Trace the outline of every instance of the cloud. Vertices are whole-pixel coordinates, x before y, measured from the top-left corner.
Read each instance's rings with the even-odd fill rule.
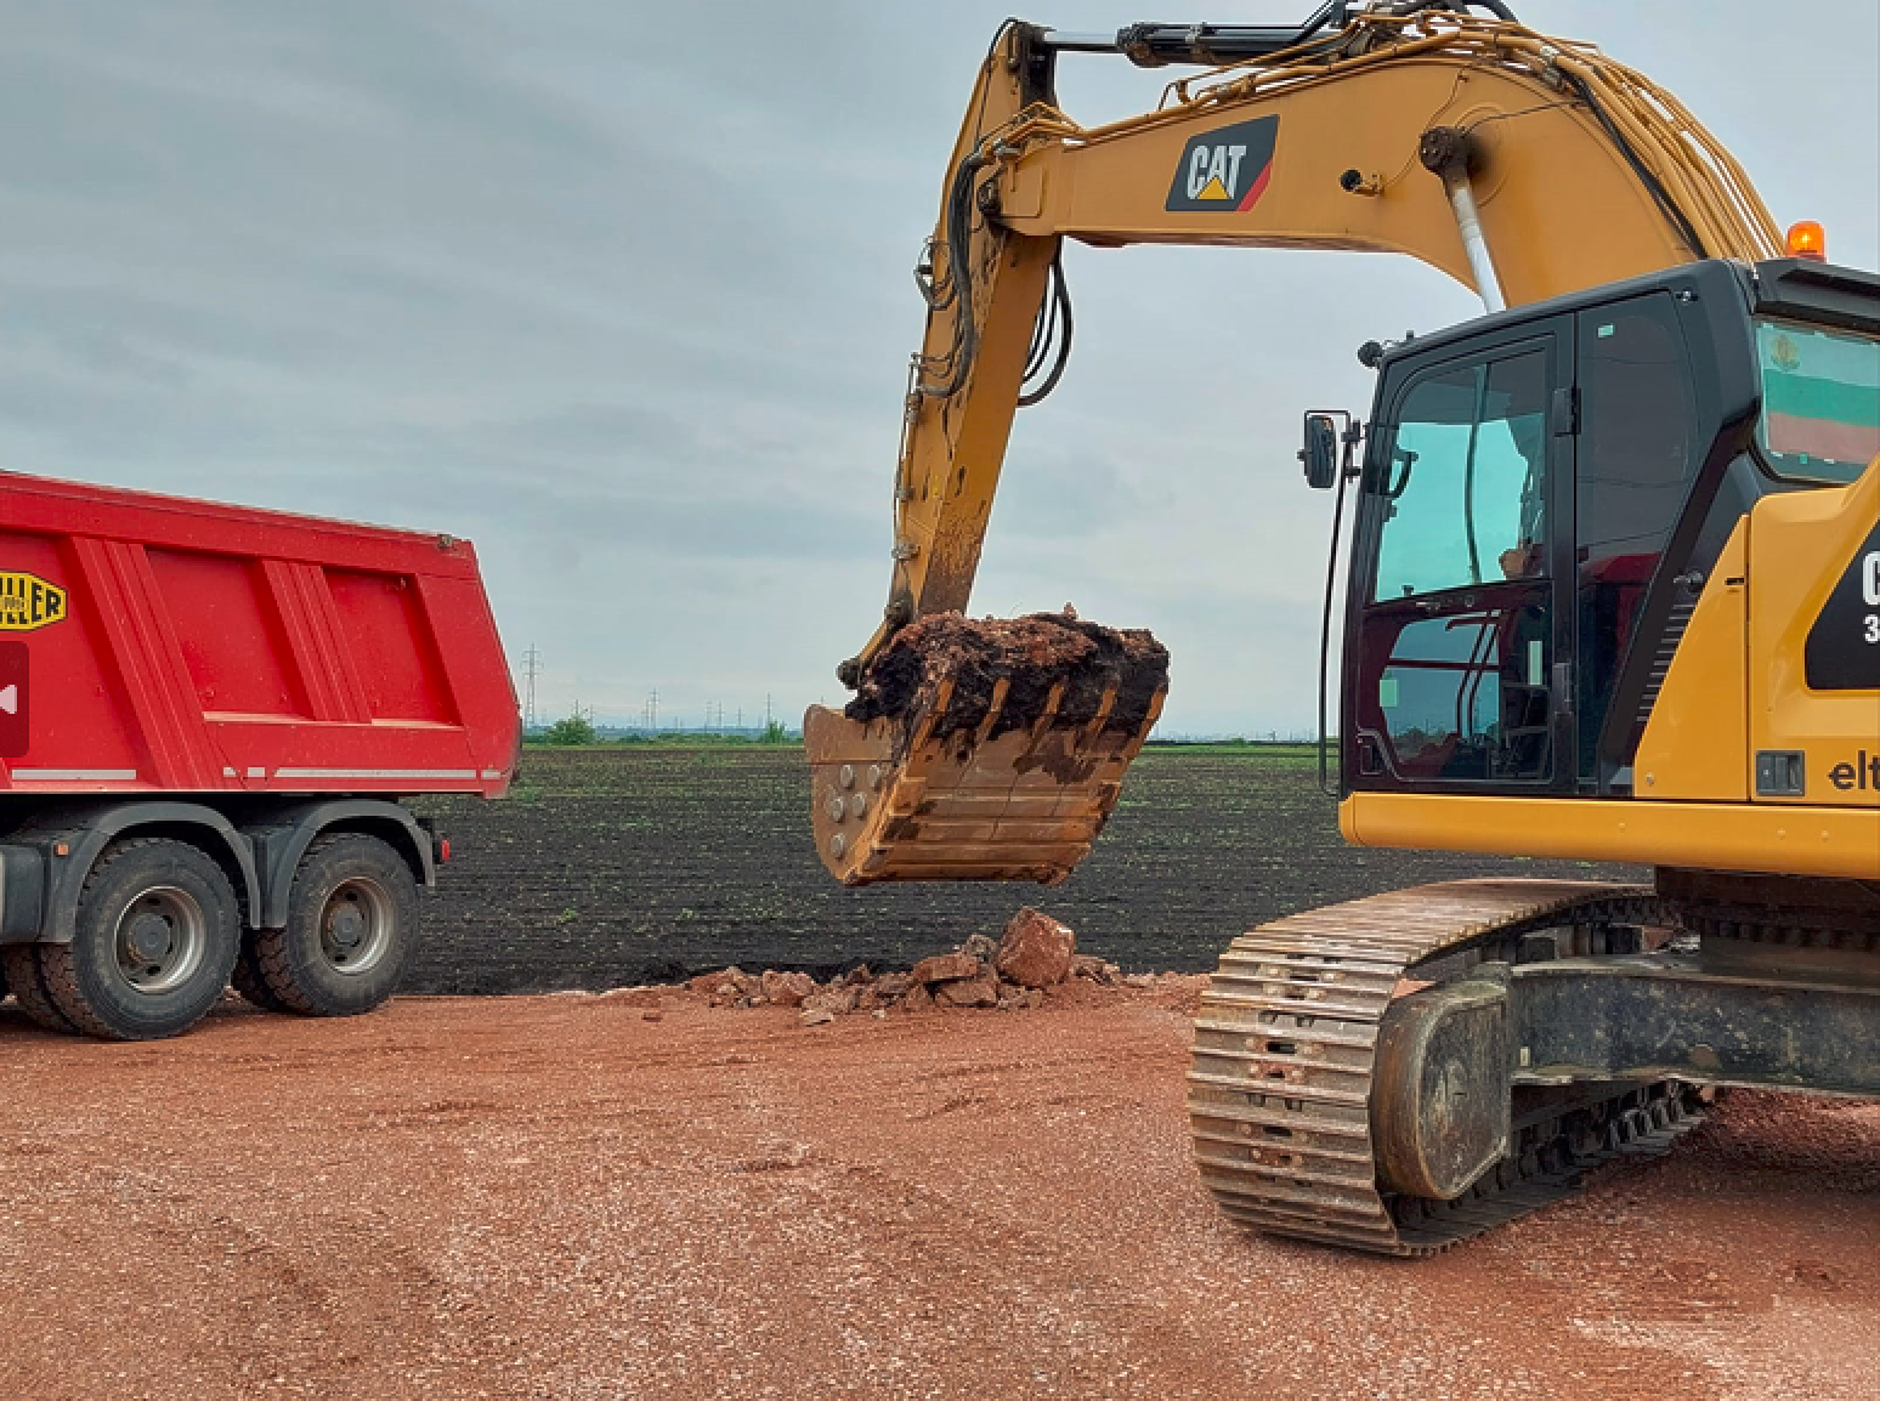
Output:
[[[631,717],[655,685],[679,713],[833,699],[830,669],[873,629],[889,577],[889,493],[906,367],[923,314],[908,272],[934,217],[944,160],[984,46],[1006,10],[973,1],[932,11],[847,0],[808,9],[743,2],[692,10],[579,0],[531,6],[451,0],[273,6],[202,0],[141,7],[71,0],[14,13],[0,58],[0,318],[0,466],[439,530],[475,538],[505,637],[542,653],[545,706],[585,702]],[[1301,488],[1293,455],[1303,408],[1365,405],[1373,380],[1351,357],[1358,342],[1473,315],[1473,299],[1417,264],[1349,255],[1075,247],[1067,253],[1080,329],[1069,376],[1052,401],[1018,416],[975,605],[1000,610],[1077,602],[1087,615],[1155,626],[1178,647],[1173,728],[1289,729],[1309,722],[1328,503]],[[1876,261],[1874,15],[1799,5],[1785,21],[1828,36],[1805,69],[1760,69],[1753,90],[1741,81],[1761,12],[1720,4],[1695,29],[1680,9],[1601,14],[1606,48],[1667,82],[1738,150],[1784,216],[1823,218],[1837,258]],[[1093,122],[1152,107],[1167,76],[1093,58],[1064,63],[1065,103]],[[1085,0],[1070,22],[1099,30],[1140,18],[1133,3]],[[1585,28],[1582,7],[1544,0],[1520,7],[1540,27]]]

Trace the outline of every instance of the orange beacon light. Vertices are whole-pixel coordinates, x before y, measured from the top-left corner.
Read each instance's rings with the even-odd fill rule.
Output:
[[[1786,241],[1786,250],[1790,256],[1821,262],[1826,262],[1825,245],[1825,231],[1819,221],[1803,220],[1792,225],[1788,231]]]

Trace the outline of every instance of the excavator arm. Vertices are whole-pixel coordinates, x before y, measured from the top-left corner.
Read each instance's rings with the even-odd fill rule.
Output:
[[[870,679],[909,626],[966,609],[1015,411],[1050,391],[1068,353],[1072,319],[1059,255],[1064,238],[1103,248],[1146,243],[1337,249],[1408,254],[1476,289],[1489,312],[1711,256],[1755,261],[1780,254],[1779,232],[1738,164],[1672,97],[1589,46],[1543,37],[1509,20],[1420,3],[1370,11],[1346,24],[1330,5],[1299,31],[1137,25],[1106,41],[1008,21],[990,46],[950,160],[938,226],[916,273],[929,307],[924,343],[912,362],[894,490],[893,576],[881,626],[838,674],[870,700]],[[1113,668],[1096,707],[1065,705],[1066,687],[1032,676],[1023,713],[1003,713],[1015,692],[981,687],[962,714],[955,647],[902,707],[852,703],[845,715],[814,707],[806,718],[819,852],[847,884],[887,879],[1063,877],[1087,852],[1161,703],[1127,704],[1133,677]],[[1115,52],[1141,64],[1223,61],[1169,85],[1157,110],[1099,127],[1081,128],[1056,105],[1055,64],[1065,52]]]

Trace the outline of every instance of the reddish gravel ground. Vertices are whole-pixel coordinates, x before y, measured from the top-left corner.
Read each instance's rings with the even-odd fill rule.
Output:
[[[227,1006],[182,1041],[121,1047],[43,1035],[0,1010],[0,1157],[11,1170],[0,1232],[0,1397],[56,1401],[250,1397],[883,1398],[1794,1398],[1869,1401],[1880,1392],[1880,1106],[1737,1094],[1663,1162],[1605,1169],[1584,1196],[1430,1262],[1382,1262],[1237,1233],[1217,1218],[1188,1165],[1181,1086],[1195,978],[1139,989],[1078,989],[1034,1012],[859,1015],[807,1031],[783,1009],[711,1010],[690,993],[628,994],[486,1000],[406,999],[358,1021],[300,1023]]]

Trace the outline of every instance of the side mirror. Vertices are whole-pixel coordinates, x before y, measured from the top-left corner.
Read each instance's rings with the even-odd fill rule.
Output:
[[[1337,483],[1339,472],[1338,432],[1331,416],[1324,413],[1311,412],[1304,415],[1304,445],[1298,456],[1304,468],[1304,473],[1308,486],[1316,490],[1330,489]]]

